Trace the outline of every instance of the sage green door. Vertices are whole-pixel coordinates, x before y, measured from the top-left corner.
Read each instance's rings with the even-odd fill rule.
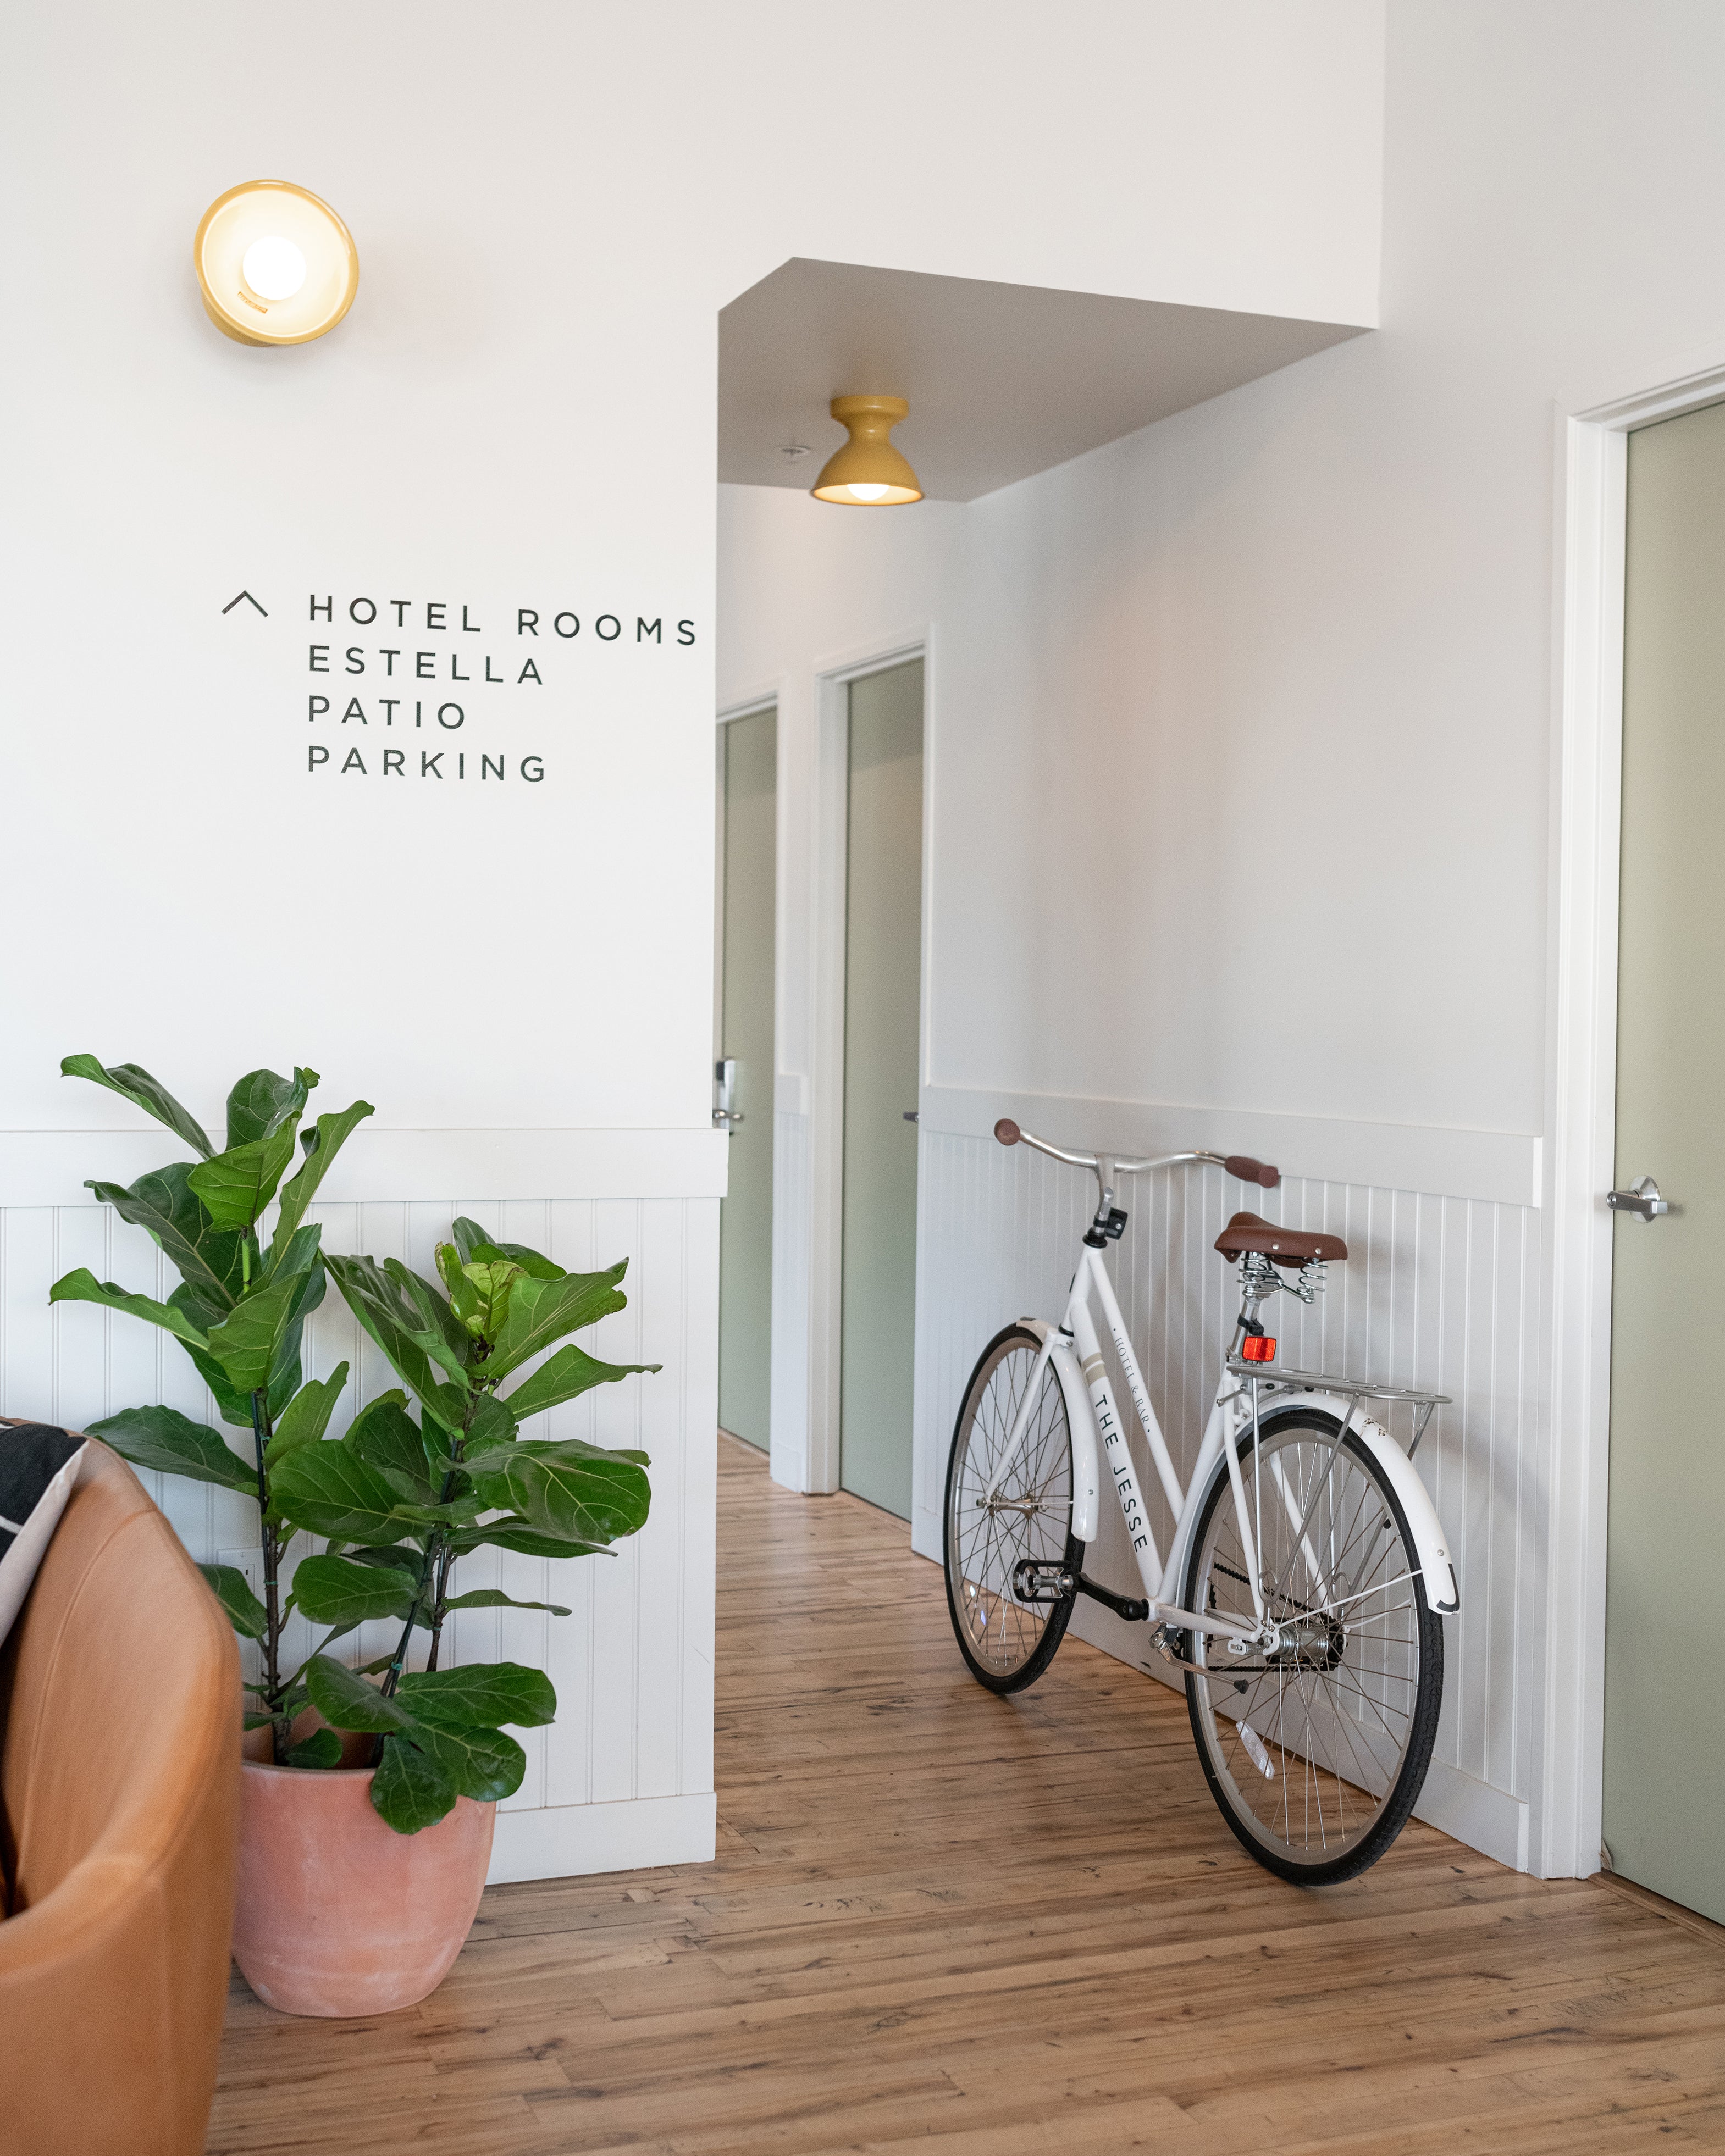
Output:
[[[1725,405],[1636,432],[1629,446],[1615,1187],[1651,1176],[1673,1209],[1651,1222],[1620,1214],[1615,1238],[1606,1641],[1604,1835],[1616,1871],[1662,1896],[1725,1922],[1725,1695],[1717,1649],[1725,1620],[1725,1442],[1719,1408],[1720,1255],[1725,1246]]]
[[[776,712],[768,709],[723,726],[718,1060],[734,1065],[727,1104],[737,1118],[730,1122],[728,1187],[721,1210],[719,1416],[723,1429],[765,1450],[769,1445],[770,1424],[776,864]]]
[[[842,1486],[903,1518],[911,1517],[917,1176],[917,1111],[920,1070],[922,800],[922,665],[920,660],[852,683],[849,691],[840,1438]]]

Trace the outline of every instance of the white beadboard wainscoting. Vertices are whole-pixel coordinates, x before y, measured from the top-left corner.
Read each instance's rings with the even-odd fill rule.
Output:
[[[1214,1168],[1191,1167],[1128,1178],[1120,1196],[1132,1219],[1109,1263],[1150,1394],[1183,1480],[1195,1458],[1237,1301],[1236,1276],[1211,1247],[1235,1210],[1343,1235],[1351,1255],[1328,1268],[1328,1290],[1311,1312],[1285,1294],[1264,1315],[1288,1363],[1445,1392],[1416,1457],[1456,1558],[1462,1608],[1445,1623],[1446,1669],[1442,1720],[1419,1815],[1502,1861],[1526,1869],[1538,1684],[1527,1650],[1535,1629],[1540,1476],[1538,1466],[1538,1214],[1530,1207],[1489,1198],[1443,1197],[1356,1183],[1289,1178],[1273,1192],[1238,1183]],[[971,1368],[993,1333],[1021,1314],[1059,1318],[1096,1190],[1090,1173],[977,1135],[930,1128],[926,1096],[921,1149],[914,1547],[938,1562],[944,1475],[954,1422]],[[1077,1635],[1170,1683],[1179,1677],[1147,1650],[1144,1631],[1081,1599],[1073,1621]],[[1102,1529],[1090,1564],[1098,1579],[1124,1594],[1142,1592],[1119,1515],[1104,1496]],[[1160,1549],[1168,1551],[1172,1522],[1117,1365],[1111,1373]],[[1404,1444],[1412,1434],[1406,1409],[1372,1409]]]
[[[558,1691],[558,1715],[551,1728],[518,1732],[529,1762],[522,1789],[500,1808],[490,1879],[516,1880],[711,1858],[715,1838],[712,1744],[718,1197],[705,1195],[505,1201],[341,1202],[313,1209],[328,1250],[401,1259],[426,1276],[454,1214],[464,1212],[500,1236],[540,1248],[569,1270],[592,1270],[627,1256],[629,1307],[580,1337],[590,1351],[614,1363],[662,1363],[662,1373],[600,1387],[525,1425],[530,1436],[576,1437],[649,1454],[652,1509],[645,1528],[609,1555],[555,1562],[485,1548],[461,1561],[457,1584],[569,1605],[569,1618],[507,1610],[458,1612],[447,1635],[454,1661],[508,1658],[546,1669]],[[86,1305],[49,1305],[51,1282],[78,1265],[142,1292],[165,1296],[178,1279],[146,1235],[103,1206],[88,1203],[0,1207],[0,1412],[79,1428],[125,1407],[162,1402],[217,1425],[215,1409],[189,1360],[171,1339],[143,1323]],[[142,1477],[195,1558],[257,1567],[255,1507],[235,1494],[173,1476]],[[396,1380],[332,1287],[307,1328],[306,1375],[325,1377],[344,1358],[353,1366],[336,1426]],[[356,1663],[387,1651],[396,1628],[374,1624],[338,1645]],[[311,1644],[301,1621],[286,1643],[295,1656]],[[240,1431],[228,1431],[236,1450],[249,1451]],[[151,1162],[172,1150],[153,1142]]]

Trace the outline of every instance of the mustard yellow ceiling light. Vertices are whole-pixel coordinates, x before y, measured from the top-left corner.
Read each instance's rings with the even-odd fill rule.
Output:
[[[850,439],[825,464],[812,490],[816,500],[847,506],[885,506],[912,503],[922,499],[921,485],[911,466],[890,439],[892,428],[906,417],[910,407],[905,399],[891,396],[854,395],[834,398],[829,406],[832,417],[846,426]]]
[[[284,181],[259,180],[231,188],[205,212],[194,240],[194,259],[206,310],[223,333],[244,343],[267,346],[298,344],[321,336],[338,323],[353,302],[359,272],[357,249],[347,227],[333,209],[311,192]]]

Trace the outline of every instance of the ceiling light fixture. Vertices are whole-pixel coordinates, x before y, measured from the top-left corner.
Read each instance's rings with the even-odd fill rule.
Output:
[[[845,506],[886,506],[909,504],[922,499],[922,485],[911,465],[890,439],[892,428],[906,417],[910,405],[901,398],[874,395],[850,395],[833,398],[829,412],[848,429],[849,439],[824,465],[812,490],[817,500]]]
[[[244,343],[271,346],[306,342],[332,330],[351,306],[358,283],[358,259],[353,240],[341,218],[318,197],[287,182],[264,180],[243,183],[218,198],[204,213],[194,240],[194,259],[206,310],[223,333]]]

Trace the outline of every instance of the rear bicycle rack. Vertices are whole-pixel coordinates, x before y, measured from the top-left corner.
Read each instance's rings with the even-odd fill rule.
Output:
[[[1452,1404],[1451,1397],[1428,1390],[1377,1383],[1371,1380],[1269,1365],[1230,1356],[1225,1365],[1230,1373],[1253,1387],[1253,1416],[1255,1429],[1260,1412],[1260,1396],[1272,1397],[1279,1392],[1324,1391],[1344,1398],[1348,1404],[1337,1442],[1347,1433],[1355,1409],[1363,1399],[1412,1405],[1423,1409],[1405,1452],[1412,1459],[1438,1406]]]

